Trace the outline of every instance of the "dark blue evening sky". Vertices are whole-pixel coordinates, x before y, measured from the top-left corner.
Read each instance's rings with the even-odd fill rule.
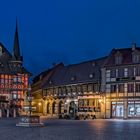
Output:
[[[131,47],[132,42],[136,42],[140,47],[140,0],[0,0],[0,40],[6,47],[10,51],[12,51],[14,34],[15,29],[16,17],[18,18],[19,33],[20,41],[20,46],[24,59],[24,64],[28,70],[30,70],[34,75],[52,66],[52,62],[63,62],[66,64],[71,64],[93,59],[99,57],[107,55],[111,50],[113,48]]]

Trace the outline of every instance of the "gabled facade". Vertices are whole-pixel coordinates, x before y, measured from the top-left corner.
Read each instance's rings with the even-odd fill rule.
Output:
[[[40,81],[40,83],[44,83],[41,88],[42,92],[42,103],[40,104],[38,103],[40,109],[42,107],[42,113],[49,117],[55,117],[68,115],[72,117],[79,115],[86,115],[86,117],[92,116],[96,115],[96,118],[121,118],[125,119],[130,118],[140,118],[140,48],[133,44],[132,47],[128,48],[117,49],[113,49],[107,57],[102,58],[73,65],[64,66],[59,68],[55,70],[51,76],[46,80]]]
[[[136,118],[140,117],[140,48],[137,47],[135,43],[134,45],[133,43],[132,48],[117,49],[113,49],[110,54],[106,60],[102,69],[102,90],[105,94],[106,103],[105,108],[106,108],[105,113],[106,118],[125,118],[123,119],[132,118]]]
[[[54,73],[54,72],[64,66],[63,63],[61,63],[57,65],[52,68],[47,70],[43,72],[42,72],[36,76],[34,77],[33,82],[31,86],[32,91],[31,89],[31,91],[34,99],[33,100],[32,104],[35,109],[34,113],[37,113],[44,114],[44,110],[43,112],[44,106],[44,99],[43,88],[46,84],[47,82],[48,84],[48,80],[49,82],[51,77]]]
[[[6,49],[2,43],[0,43],[0,106],[1,110],[0,111],[1,116],[6,116],[7,114],[7,112],[9,112],[8,115],[13,116],[13,110],[16,110],[17,115],[20,113],[24,104],[24,101],[25,95],[28,89],[28,80],[31,73],[26,70],[23,65],[23,59],[21,55],[20,56],[20,51],[18,35],[18,29],[16,24],[16,29],[15,33],[13,50],[12,54]]]
[[[81,114],[81,115],[87,111],[86,115],[88,115],[92,116],[96,115],[96,117],[104,117],[103,111],[105,110],[103,105],[100,101],[102,92],[101,94],[100,88],[101,84],[101,75],[100,70],[103,63],[106,58],[106,57],[99,59],[85,62],[78,64],[70,65],[61,67],[58,69],[56,69],[49,79],[47,79],[41,89],[42,89],[43,95],[43,104],[42,102],[38,103],[38,106],[40,106],[40,111],[42,107],[42,113],[47,116],[50,117],[56,117],[68,115],[71,117],[74,117]]]

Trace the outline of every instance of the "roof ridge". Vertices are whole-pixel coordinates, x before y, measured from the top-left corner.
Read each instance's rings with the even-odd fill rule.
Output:
[[[109,56],[105,56],[103,57],[98,58],[91,60],[89,60],[78,63],[66,65],[65,67],[73,66],[78,65],[82,65],[80,64],[91,62],[95,62],[99,61],[103,59],[105,59]]]

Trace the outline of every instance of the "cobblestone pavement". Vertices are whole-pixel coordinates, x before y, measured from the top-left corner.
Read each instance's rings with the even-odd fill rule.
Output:
[[[45,126],[43,127],[29,128],[17,127],[15,126],[16,120],[12,119],[0,119],[0,140],[140,140],[140,120],[90,120],[86,121],[70,120],[46,120],[45,122]]]

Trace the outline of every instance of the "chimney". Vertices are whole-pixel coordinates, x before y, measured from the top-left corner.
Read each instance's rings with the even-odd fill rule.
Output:
[[[132,50],[133,52],[136,48],[136,43],[133,43],[132,46]]]

